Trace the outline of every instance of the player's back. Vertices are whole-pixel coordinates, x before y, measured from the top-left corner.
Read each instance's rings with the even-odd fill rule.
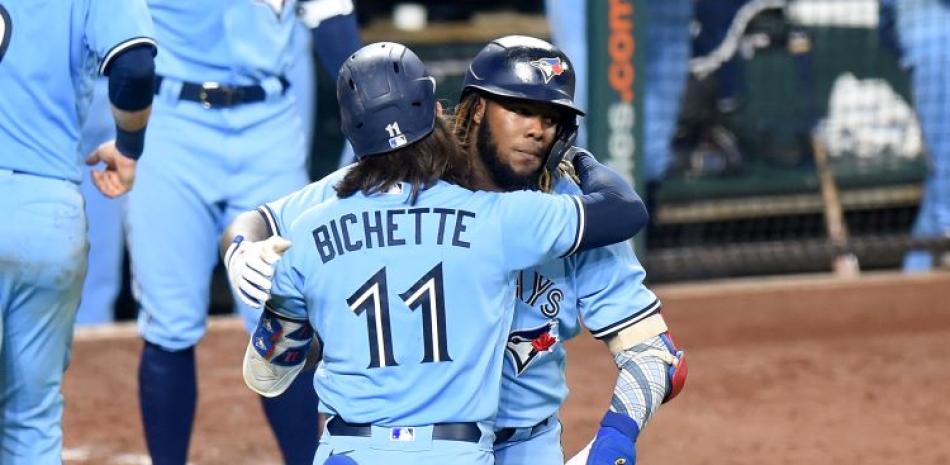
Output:
[[[307,211],[292,224],[290,237],[294,245],[279,265],[292,268],[277,276],[272,303],[279,312],[306,304],[310,320],[324,343],[323,361],[314,383],[326,412],[338,414],[348,422],[393,426],[459,422],[491,422],[497,408],[503,345],[512,316],[514,271],[528,263],[564,253],[573,246],[577,224],[571,199],[546,196],[551,205],[530,203],[542,194],[523,192],[501,202],[502,194],[476,193],[442,182],[422,192],[415,206],[407,204],[408,191],[366,197],[359,193],[347,199],[332,199]],[[518,217],[545,218],[553,227],[519,231]],[[284,290],[294,285],[301,290],[303,299],[293,303]],[[528,204],[516,201],[519,194],[531,198]],[[286,276],[296,277],[297,283],[287,282]]]
[[[85,117],[97,68],[104,69],[115,54],[126,47],[137,45],[136,38],[151,45],[151,25],[143,6],[138,10],[134,1],[120,6],[118,13],[129,13],[123,17],[124,24],[110,26],[108,21],[114,21],[116,12],[108,12],[114,2],[110,0],[47,0],[42,2],[18,1],[0,3],[0,168],[79,182],[81,161],[78,151],[80,125]]]

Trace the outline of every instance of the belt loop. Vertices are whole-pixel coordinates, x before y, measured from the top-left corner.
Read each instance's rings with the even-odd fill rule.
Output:
[[[266,96],[266,100],[270,101],[282,97],[289,86],[289,82],[282,76],[278,77],[269,77],[259,82],[259,85],[264,89]]]
[[[179,101],[182,88],[182,82],[176,79],[169,78],[164,76],[159,76],[156,80],[157,90],[156,95],[171,104],[175,104]]]

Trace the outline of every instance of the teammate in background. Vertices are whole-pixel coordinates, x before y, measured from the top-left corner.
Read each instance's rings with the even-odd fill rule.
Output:
[[[89,247],[87,271],[76,316],[76,326],[86,326],[106,324],[114,320],[115,303],[122,287],[122,265],[125,246],[122,215],[127,197],[111,199],[99,193],[92,180],[91,171],[87,171],[79,187],[85,201],[84,210],[87,218]],[[96,80],[86,118],[80,133],[80,153],[89,153],[104,142],[116,138],[108,92],[108,79],[104,77]]]
[[[115,303],[122,286],[122,264],[125,247],[123,221],[124,197],[113,200],[107,198],[98,193],[87,170],[80,185],[85,202],[85,211],[89,225],[88,238],[89,244],[88,269],[76,318],[76,325],[98,325],[112,322],[115,318]],[[305,146],[309,155],[312,144],[313,124],[316,102],[315,63],[311,29],[319,26],[320,18],[317,14],[311,27],[300,21],[294,31],[292,62],[287,74],[289,89],[293,91],[305,134]],[[100,144],[115,137],[107,89],[108,85],[106,77],[96,81],[86,120],[83,124],[81,134],[80,153],[89,153]],[[302,20],[307,20],[314,2],[306,2],[299,11]]]
[[[218,259],[214,247],[223,228],[236,214],[294,190],[308,182],[303,128],[285,74],[292,58],[291,36],[297,21],[297,1],[148,0],[158,39],[164,50],[158,57],[155,111],[147,152],[139,172],[137,188],[129,198],[127,221],[135,296],[140,305],[139,330],[145,341],[139,369],[139,394],[147,446],[154,465],[186,463],[197,398],[197,389],[194,347],[205,333],[211,273]],[[301,381],[280,398],[261,400],[286,464],[310,463],[313,455],[312,441],[302,440],[317,435],[317,410],[311,385]],[[351,1],[319,1],[319,27],[314,30],[314,45],[324,66],[334,75],[345,58],[360,45]],[[253,329],[260,312],[238,303],[238,309]]]
[[[690,25],[693,18],[693,0],[663,0],[649,2],[648,8],[642,10],[643,16],[640,20],[646,29],[645,73],[638,76],[646,76],[644,87],[644,166],[650,191],[654,190],[667,174],[673,159],[672,143],[675,133],[683,93],[686,87],[691,47]],[[577,80],[576,101],[582,106],[586,104],[588,86],[587,67],[588,48],[587,37],[587,16],[584,12],[585,2],[581,0],[546,0],[545,5],[554,43],[575,59]],[[578,139],[581,146],[586,142],[582,124]]]
[[[950,31],[950,3],[943,0],[884,0],[896,11],[896,28],[903,54],[902,63],[909,68],[915,109],[920,121],[930,161],[930,170],[925,182],[923,196],[913,230],[913,235],[923,237],[950,237],[950,132],[946,129],[950,123]],[[924,272],[940,265],[929,251],[920,250],[910,252],[905,256],[903,267],[906,272]]]
[[[337,196],[302,213],[285,232],[293,245],[276,267],[271,298],[246,352],[244,374],[249,387],[267,396],[279,393],[302,368],[313,328],[322,340],[323,357],[314,382],[324,412],[329,418],[314,463],[491,464],[492,424],[497,407],[505,338],[513,309],[516,270],[630,237],[646,224],[646,212],[633,190],[622,178],[583,153],[574,160],[585,195],[551,196],[535,192],[500,193],[472,192],[470,160],[458,147],[448,127],[438,116],[434,81],[415,54],[397,43],[377,43],[363,48],[346,61],[336,82],[344,132],[359,160],[336,186]],[[235,254],[243,240],[236,237],[227,255]],[[347,459],[333,458],[346,450]]]
[[[545,0],[544,4],[546,17],[549,23],[552,42],[568,56],[574,58],[572,62],[575,79],[574,103],[580,108],[587,108],[588,81],[587,77],[588,59],[588,45],[586,4],[588,0]],[[579,121],[576,140],[578,146],[586,147],[586,126],[583,121]]]
[[[127,192],[132,186],[153,96],[155,45],[150,17],[142,0],[52,0],[44,3],[0,1],[0,206],[7,216],[6,226],[0,229],[0,259],[4,264],[0,277],[0,442],[0,463],[7,465],[44,465],[61,463],[63,401],[60,386],[69,358],[74,320],[86,267],[86,221],[78,185],[82,177],[82,155],[78,152],[80,132],[96,73],[109,76],[109,95],[118,137],[99,146],[85,161],[90,164],[105,162],[105,170],[92,172],[92,179],[103,194],[113,198]]]
[[[660,311],[661,303],[643,283],[645,272],[627,242],[584,252],[520,272],[517,279],[515,319],[505,347],[507,355],[496,427],[495,455],[497,465],[564,464],[558,411],[568,393],[565,377],[566,354],[562,343],[578,334],[582,323],[590,333],[608,345],[620,370],[609,411],[604,417],[586,463],[613,465],[621,458],[631,465],[635,462],[635,443],[640,431],[662,402],[676,396],[685,381],[686,365],[681,352],[675,349]],[[460,103],[456,111],[455,134],[478,168],[487,171],[496,191],[532,189],[574,196],[579,192],[567,170],[557,168],[561,153],[575,136],[577,118],[585,113],[573,101],[575,82],[572,62],[561,50],[544,41],[524,36],[507,36],[491,42],[476,55],[464,79]]]

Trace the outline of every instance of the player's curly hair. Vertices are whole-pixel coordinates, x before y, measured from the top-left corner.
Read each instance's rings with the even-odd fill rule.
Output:
[[[411,204],[415,204],[421,191],[434,185],[437,181],[442,180],[470,189],[472,188],[471,162],[468,157],[461,149],[442,117],[437,117],[433,131],[419,141],[385,154],[369,156],[359,161],[335,187],[338,197],[347,198],[358,192],[368,195],[387,191],[399,182],[409,182],[412,186]]]
[[[449,117],[455,137],[464,153],[469,153],[471,146],[476,140],[473,118],[479,97],[488,100],[494,100],[491,95],[475,90],[465,94]],[[538,178],[537,189],[548,194],[553,190],[554,178],[548,170],[543,169]],[[578,182],[573,166],[570,162],[562,161],[558,167],[559,174],[570,178]]]

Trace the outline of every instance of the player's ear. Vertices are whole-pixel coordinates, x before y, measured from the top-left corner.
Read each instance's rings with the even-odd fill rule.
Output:
[[[472,121],[477,124],[481,124],[483,118],[487,108],[487,102],[484,98],[479,96],[474,103],[474,107],[472,113]]]

